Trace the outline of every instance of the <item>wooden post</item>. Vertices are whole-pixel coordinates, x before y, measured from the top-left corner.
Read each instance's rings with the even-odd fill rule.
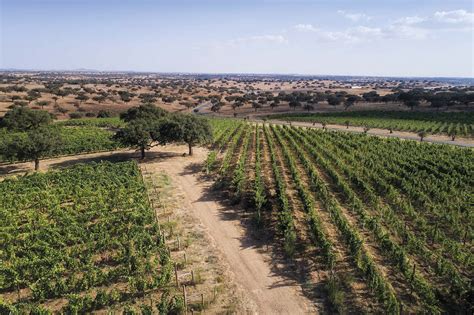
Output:
[[[187,259],[186,252],[184,252],[184,261],[186,265],[187,263]]]
[[[184,305],[185,315],[187,312],[187,302],[186,287],[187,286],[183,285],[183,293],[184,301]]]
[[[180,238],[181,237],[177,236],[177,248],[179,252],[181,249]]]
[[[194,272],[195,271],[191,270],[192,283],[194,286],[195,283],[195,279]]]
[[[214,287],[213,292],[213,301],[217,300],[216,299],[216,295],[217,291],[216,293],[216,287]]]
[[[202,309],[204,309],[204,295],[205,294],[201,293],[201,301]]]
[[[179,283],[178,274],[177,266],[176,263],[174,267],[175,271],[175,278],[176,286],[179,287]]]
[[[416,268],[415,262],[413,265],[413,269],[411,277],[411,282],[413,282],[415,274]]]

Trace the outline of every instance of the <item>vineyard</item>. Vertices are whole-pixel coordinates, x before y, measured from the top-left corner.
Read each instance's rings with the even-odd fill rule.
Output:
[[[112,117],[108,118],[88,118],[72,119],[60,121],[56,122],[57,125],[64,126],[87,126],[91,127],[112,128],[117,128],[122,127],[126,124],[118,117]]]
[[[253,213],[260,230],[275,237],[276,244],[280,244],[288,259],[302,262],[305,266],[315,290],[322,290],[331,312],[384,312],[395,314],[402,312],[460,313],[472,311],[472,282],[474,264],[472,248],[473,224],[472,208],[474,192],[474,154],[473,150],[394,139],[384,139],[367,135],[283,126],[240,123],[234,120],[216,120],[214,124],[214,144],[206,162],[206,172],[214,172],[220,187],[226,190],[234,202],[242,202]],[[317,278],[311,276],[316,271]]]
[[[276,119],[292,121],[312,122],[332,124],[369,127],[401,131],[419,132],[423,131],[432,134],[444,134],[452,136],[474,137],[474,115],[471,113],[433,113],[411,112],[375,111],[360,111],[358,112],[321,113],[315,114],[290,114],[274,115],[269,117]]]
[[[84,125],[79,125],[76,127],[58,127],[60,132],[61,140],[61,144],[54,147],[53,151],[50,157],[83,153],[102,151],[108,151],[115,150],[121,147],[120,144],[112,139],[113,133],[114,132],[91,125],[86,124]],[[4,144],[10,142],[10,139],[15,139],[15,137],[26,137],[26,132],[10,132],[4,129],[0,129],[0,150]],[[1,150],[0,152],[0,162],[5,162],[6,158],[2,156]]]
[[[115,164],[107,163],[80,165],[60,171],[52,171],[42,174],[38,173],[14,179],[6,179],[0,183],[0,249],[0,314],[49,314],[51,310],[69,314],[87,313],[103,309],[128,310],[132,304],[144,314],[150,314],[156,310],[164,313],[180,311],[183,300],[168,289],[173,273],[169,250],[165,245],[155,213],[148,201],[146,189],[136,162],[125,162]]]

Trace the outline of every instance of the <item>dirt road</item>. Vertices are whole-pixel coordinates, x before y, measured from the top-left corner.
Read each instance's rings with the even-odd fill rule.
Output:
[[[171,178],[174,186],[182,192],[183,202],[189,210],[189,214],[195,217],[205,228],[211,242],[210,246],[215,246],[221,254],[223,262],[231,275],[231,281],[235,282],[245,301],[245,308],[239,311],[243,313],[260,314],[299,314],[318,313],[314,304],[301,293],[301,288],[298,283],[277,273],[276,269],[271,262],[271,257],[259,249],[256,242],[245,233],[245,228],[237,215],[234,215],[236,210],[222,205],[220,195],[210,189],[212,182],[203,178],[200,165],[204,160],[207,153],[205,149],[196,148],[193,157],[183,157],[182,153],[187,151],[186,146],[168,146],[164,147],[155,147],[152,151],[147,153],[146,166],[148,172],[166,172]],[[135,151],[123,151],[78,155],[45,160],[41,161],[40,169],[58,168],[70,166],[74,164],[105,160],[119,161],[133,158],[138,155]],[[19,174],[33,170],[33,163],[20,163],[11,165],[0,165],[0,175]]]
[[[299,314],[316,313],[315,309],[311,302],[302,295],[299,285],[273,272],[269,262],[270,258],[256,247],[251,238],[247,236],[241,223],[237,216],[233,215],[233,210],[224,207],[219,201],[220,197],[217,192],[213,192],[210,188],[211,182],[202,178],[200,165],[206,156],[205,150],[197,148],[193,157],[184,157],[178,156],[153,162],[147,162],[147,169],[162,170],[168,173],[172,179],[175,187],[179,187],[182,191],[191,214],[198,218],[206,228],[210,238],[221,252],[233,276],[234,280],[243,290],[253,305],[251,313],[266,314]],[[185,152],[185,149],[181,149],[177,152]]]

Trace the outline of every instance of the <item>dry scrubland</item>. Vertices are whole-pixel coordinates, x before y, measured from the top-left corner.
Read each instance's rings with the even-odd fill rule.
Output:
[[[349,95],[362,97],[364,93],[375,92],[381,97],[397,91],[407,91],[418,88],[423,88],[441,92],[449,90],[449,84],[433,81],[417,81],[361,79],[357,80],[341,79],[310,79],[286,77],[280,78],[249,76],[194,76],[134,74],[68,73],[22,73],[9,72],[1,74],[0,89],[0,115],[16,104],[44,109],[54,114],[59,119],[83,116],[95,117],[101,109],[115,114],[141,103],[152,103],[170,111],[191,111],[197,107],[203,113],[213,112],[217,114],[245,116],[255,114],[267,114],[284,112],[329,111],[378,109],[395,110],[410,110],[399,99],[380,100],[359,98],[346,107],[345,101]],[[291,100],[280,97],[277,106],[271,106],[282,92],[286,94],[298,93],[302,95],[310,93],[310,98],[295,99],[300,103],[293,107],[288,106]],[[339,102],[329,105],[323,93],[338,94]],[[440,109],[466,110],[466,106],[444,104]],[[422,102],[416,106],[421,110],[429,110],[433,109],[427,101]],[[311,104],[311,109],[303,107]]]

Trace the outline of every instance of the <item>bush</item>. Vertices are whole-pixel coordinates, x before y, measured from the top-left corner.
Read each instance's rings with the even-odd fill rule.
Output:
[[[97,115],[97,118],[107,118],[112,117],[112,113],[110,111],[106,110],[100,110]]]
[[[96,116],[95,113],[92,112],[88,112],[84,115],[87,117],[95,117]]]
[[[72,112],[74,113],[70,113],[69,116],[72,119],[78,119],[83,117],[83,114],[79,112]]]

